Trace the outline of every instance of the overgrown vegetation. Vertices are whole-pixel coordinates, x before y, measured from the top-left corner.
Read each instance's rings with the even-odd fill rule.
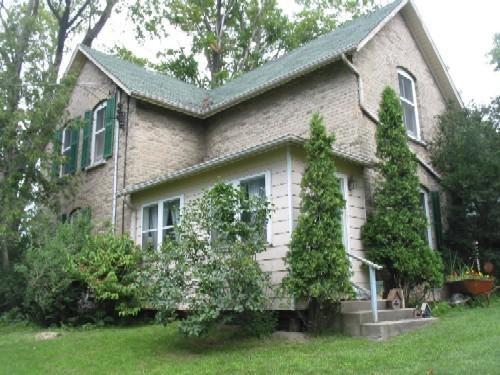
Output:
[[[380,122],[376,128],[377,156],[379,161],[377,169],[380,179],[377,183],[373,199],[373,210],[362,230],[362,238],[370,259],[382,265],[390,272],[391,278],[389,287],[403,288],[406,297],[415,286],[438,286],[443,282],[442,263],[439,253],[431,250],[424,235],[427,227],[427,222],[420,204],[416,157],[408,146],[406,131],[404,127],[400,100],[392,88],[386,87],[383,92],[378,114]]]
[[[333,134],[327,134],[322,117],[315,112],[310,125],[310,135],[305,145],[306,155],[306,167],[301,183],[301,201],[300,212],[297,225],[293,233],[289,251],[286,258],[289,272],[284,281],[285,290],[297,298],[307,300],[310,316],[307,323],[312,330],[317,330],[322,309],[333,303],[352,295],[353,291],[350,281],[350,265],[343,242],[342,214],[345,204],[341,190],[339,180],[336,176],[336,170],[332,145],[335,139]]]
[[[494,263],[497,276],[500,276],[500,205],[500,97],[496,97],[489,106],[458,109],[451,109],[439,117],[437,132],[432,148],[432,161],[442,175],[441,184],[447,195],[447,215],[448,229],[444,235],[448,249],[445,253],[448,258],[459,261],[469,267],[478,255],[481,261],[490,261]],[[476,254],[475,242],[477,242],[478,254]],[[459,254],[459,260],[455,259],[455,254]]]
[[[218,183],[185,208],[174,238],[163,242],[160,252],[152,252],[148,254],[142,276],[145,289],[149,290],[149,304],[159,311],[158,317],[161,322],[169,322],[175,315],[177,309],[184,310],[188,316],[179,324],[183,334],[197,336],[205,334],[218,323],[233,321],[238,315],[261,312],[268,306],[269,280],[268,275],[262,271],[255,257],[266,249],[265,229],[269,214],[268,203],[261,197],[246,196],[237,188],[228,184]]]
[[[88,216],[83,213],[72,218],[71,222],[57,223],[53,215],[41,211],[38,216],[32,220],[31,231],[26,234],[28,247],[23,257],[17,261],[14,273],[17,277],[17,290],[11,290],[10,303],[5,309],[15,308],[26,315],[29,319],[43,325],[64,324],[101,323],[105,321],[114,321],[121,316],[137,314],[140,306],[139,301],[140,291],[137,284],[136,275],[140,267],[141,253],[135,244],[127,237],[115,236],[111,233],[93,234]]]

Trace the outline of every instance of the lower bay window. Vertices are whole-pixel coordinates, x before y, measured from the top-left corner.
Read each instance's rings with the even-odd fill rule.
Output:
[[[431,248],[433,247],[432,243],[430,214],[428,200],[429,196],[427,191],[421,188],[420,193],[420,201],[421,207],[424,213],[427,223],[427,227],[423,235],[426,240]]]
[[[245,198],[250,198],[257,197],[267,199],[269,199],[270,195],[270,174],[266,171],[265,173],[253,176],[242,178],[234,182],[241,188]],[[268,222],[264,229],[263,234],[266,239],[268,243],[271,243],[271,223],[269,219]],[[247,215],[242,215],[241,220],[250,222],[252,219],[252,214],[250,213]]]
[[[180,217],[180,213],[183,203],[183,197],[175,197],[148,204],[142,207],[142,240],[141,242],[142,248],[149,248],[158,249],[164,239],[175,236],[175,226],[179,223]]]

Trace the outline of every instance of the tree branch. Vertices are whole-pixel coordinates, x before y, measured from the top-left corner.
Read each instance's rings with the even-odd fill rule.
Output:
[[[76,20],[81,16],[84,11],[90,4],[91,0],[86,0],[78,10],[72,18],[71,16],[69,20],[68,21],[68,27],[71,27]]]
[[[58,11],[55,7],[51,0],[47,0],[47,4],[50,10],[59,23],[61,22],[61,17]]]
[[[114,6],[117,4],[118,0],[107,0],[106,6],[102,13],[100,17],[94,26],[88,30],[82,41],[82,44],[91,47],[91,45],[94,40],[99,34],[102,29],[105,25],[110,16]]]

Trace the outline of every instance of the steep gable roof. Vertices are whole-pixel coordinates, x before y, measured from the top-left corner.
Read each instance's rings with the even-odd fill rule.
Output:
[[[334,30],[315,39],[275,60],[269,62],[228,82],[223,86],[210,90],[202,89],[165,75],[143,68],[131,63],[81,45],[78,49],[128,94],[141,100],[146,101],[200,118],[205,118],[243,101],[341,58],[343,54],[355,52],[363,46],[396,14],[407,4],[409,0],[397,0],[368,14],[348,22]],[[441,84],[447,94],[456,96],[460,100],[438,54],[433,61],[442,64],[437,67],[440,80],[449,80]],[[428,48],[429,55],[437,54],[437,50]],[[426,44],[433,47],[432,41]],[[425,37],[430,40],[424,30]]]

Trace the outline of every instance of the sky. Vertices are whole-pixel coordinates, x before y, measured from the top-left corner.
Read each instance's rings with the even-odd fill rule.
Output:
[[[435,44],[465,104],[487,104],[492,97],[500,95],[500,72],[495,72],[487,54],[493,47],[493,35],[500,32],[500,0],[413,0],[431,37]],[[133,32],[129,22],[125,20],[126,12],[124,11],[113,16],[93,45],[94,48],[105,51],[117,44],[126,46],[139,56],[152,58],[159,49],[158,42],[146,42],[143,46],[135,41]],[[161,48],[170,48],[189,47],[189,42],[188,38],[172,29],[168,38],[162,43]],[[294,0],[279,0],[280,5],[290,14],[297,9]],[[391,1],[386,0],[377,0],[382,5]],[[66,62],[70,59],[67,55]]]

